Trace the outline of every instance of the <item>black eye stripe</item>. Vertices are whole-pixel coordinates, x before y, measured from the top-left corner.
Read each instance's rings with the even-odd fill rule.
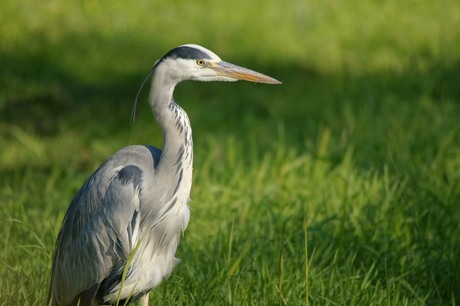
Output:
[[[169,58],[174,59],[178,58],[187,59],[211,59],[211,57],[206,53],[198,49],[191,47],[186,46],[182,46],[173,49],[167,53],[157,62],[156,66],[166,59]]]

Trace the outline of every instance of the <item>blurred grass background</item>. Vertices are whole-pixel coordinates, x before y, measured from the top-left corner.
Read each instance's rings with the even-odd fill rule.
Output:
[[[120,147],[137,143],[162,144],[162,136],[147,105],[147,89],[143,92],[135,124],[128,123],[132,104],[142,79],[154,62],[171,48],[184,43],[198,43],[214,51],[225,60],[269,74],[284,82],[280,87],[249,84],[183,83],[176,89],[176,99],[189,114],[194,129],[195,167],[191,221],[177,254],[183,260],[170,278],[152,293],[151,302],[162,305],[456,305],[460,303],[460,2],[452,0],[430,1],[293,1],[132,1],[5,1],[0,11],[0,305],[45,305],[53,249],[60,222],[73,195],[97,166]]]

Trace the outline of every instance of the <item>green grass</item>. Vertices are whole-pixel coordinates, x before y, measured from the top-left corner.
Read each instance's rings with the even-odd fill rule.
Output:
[[[173,47],[188,42],[203,44],[227,60],[268,74],[284,82],[280,87],[250,84],[184,83],[177,88],[176,99],[188,112],[194,129],[195,165],[191,220],[177,253],[182,260],[170,277],[151,293],[152,305],[408,305],[460,305],[460,3],[454,0],[432,1],[231,1],[225,2],[199,1],[183,3],[167,1],[105,2],[88,0],[69,2],[51,0],[44,3],[6,0],[0,11],[0,305],[45,305],[54,245],[66,207],[85,179],[112,153],[128,144],[145,143],[161,146],[162,134],[151,116],[144,89],[135,124],[129,125],[130,110],[141,81],[156,59]]]

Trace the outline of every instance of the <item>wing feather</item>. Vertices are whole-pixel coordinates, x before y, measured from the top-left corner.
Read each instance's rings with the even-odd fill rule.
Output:
[[[141,146],[132,146],[121,150],[115,154],[98,169],[85,183],[73,199],[66,213],[58,238],[53,265],[52,278],[50,289],[50,298],[54,300],[53,305],[70,305],[77,302],[76,298],[88,290],[97,293],[93,286],[100,286],[103,280],[109,276],[113,269],[119,269],[120,263],[124,263],[137,242],[141,217],[140,212],[140,187],[145,173],[150,171],[149,175],[153,176],[154,165],[159,155],[155,148]]]

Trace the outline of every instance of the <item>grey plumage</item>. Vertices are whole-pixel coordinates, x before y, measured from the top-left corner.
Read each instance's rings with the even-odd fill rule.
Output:
[[[192,132],[188,117],[184,110],[173,101],[173,92],[176,84],[185,80],[214,81],[234,81],[240,79],[255,82],[278,84],[276,80],[256,72],[221,61],[219,57],[205,48],[195,45],[183,45],[172,50],[155,63],[149,100],[157,120],[164,132],[164,150],[153,147],[137,145],[124,148],[113,155],[92,174],[77,193],[68,208],[56,244],[49,294],[50,305],[93,305],[114,303],[118,300],[141,298],[141,305],[148,305],[148,292],[170,274],[177,260],[174,256],[179,242],[180,234],[187,226],[190,214],[188,203],[192,183],[193,149]],[[133,257],[122,289],[121,278],[130,256]]]

